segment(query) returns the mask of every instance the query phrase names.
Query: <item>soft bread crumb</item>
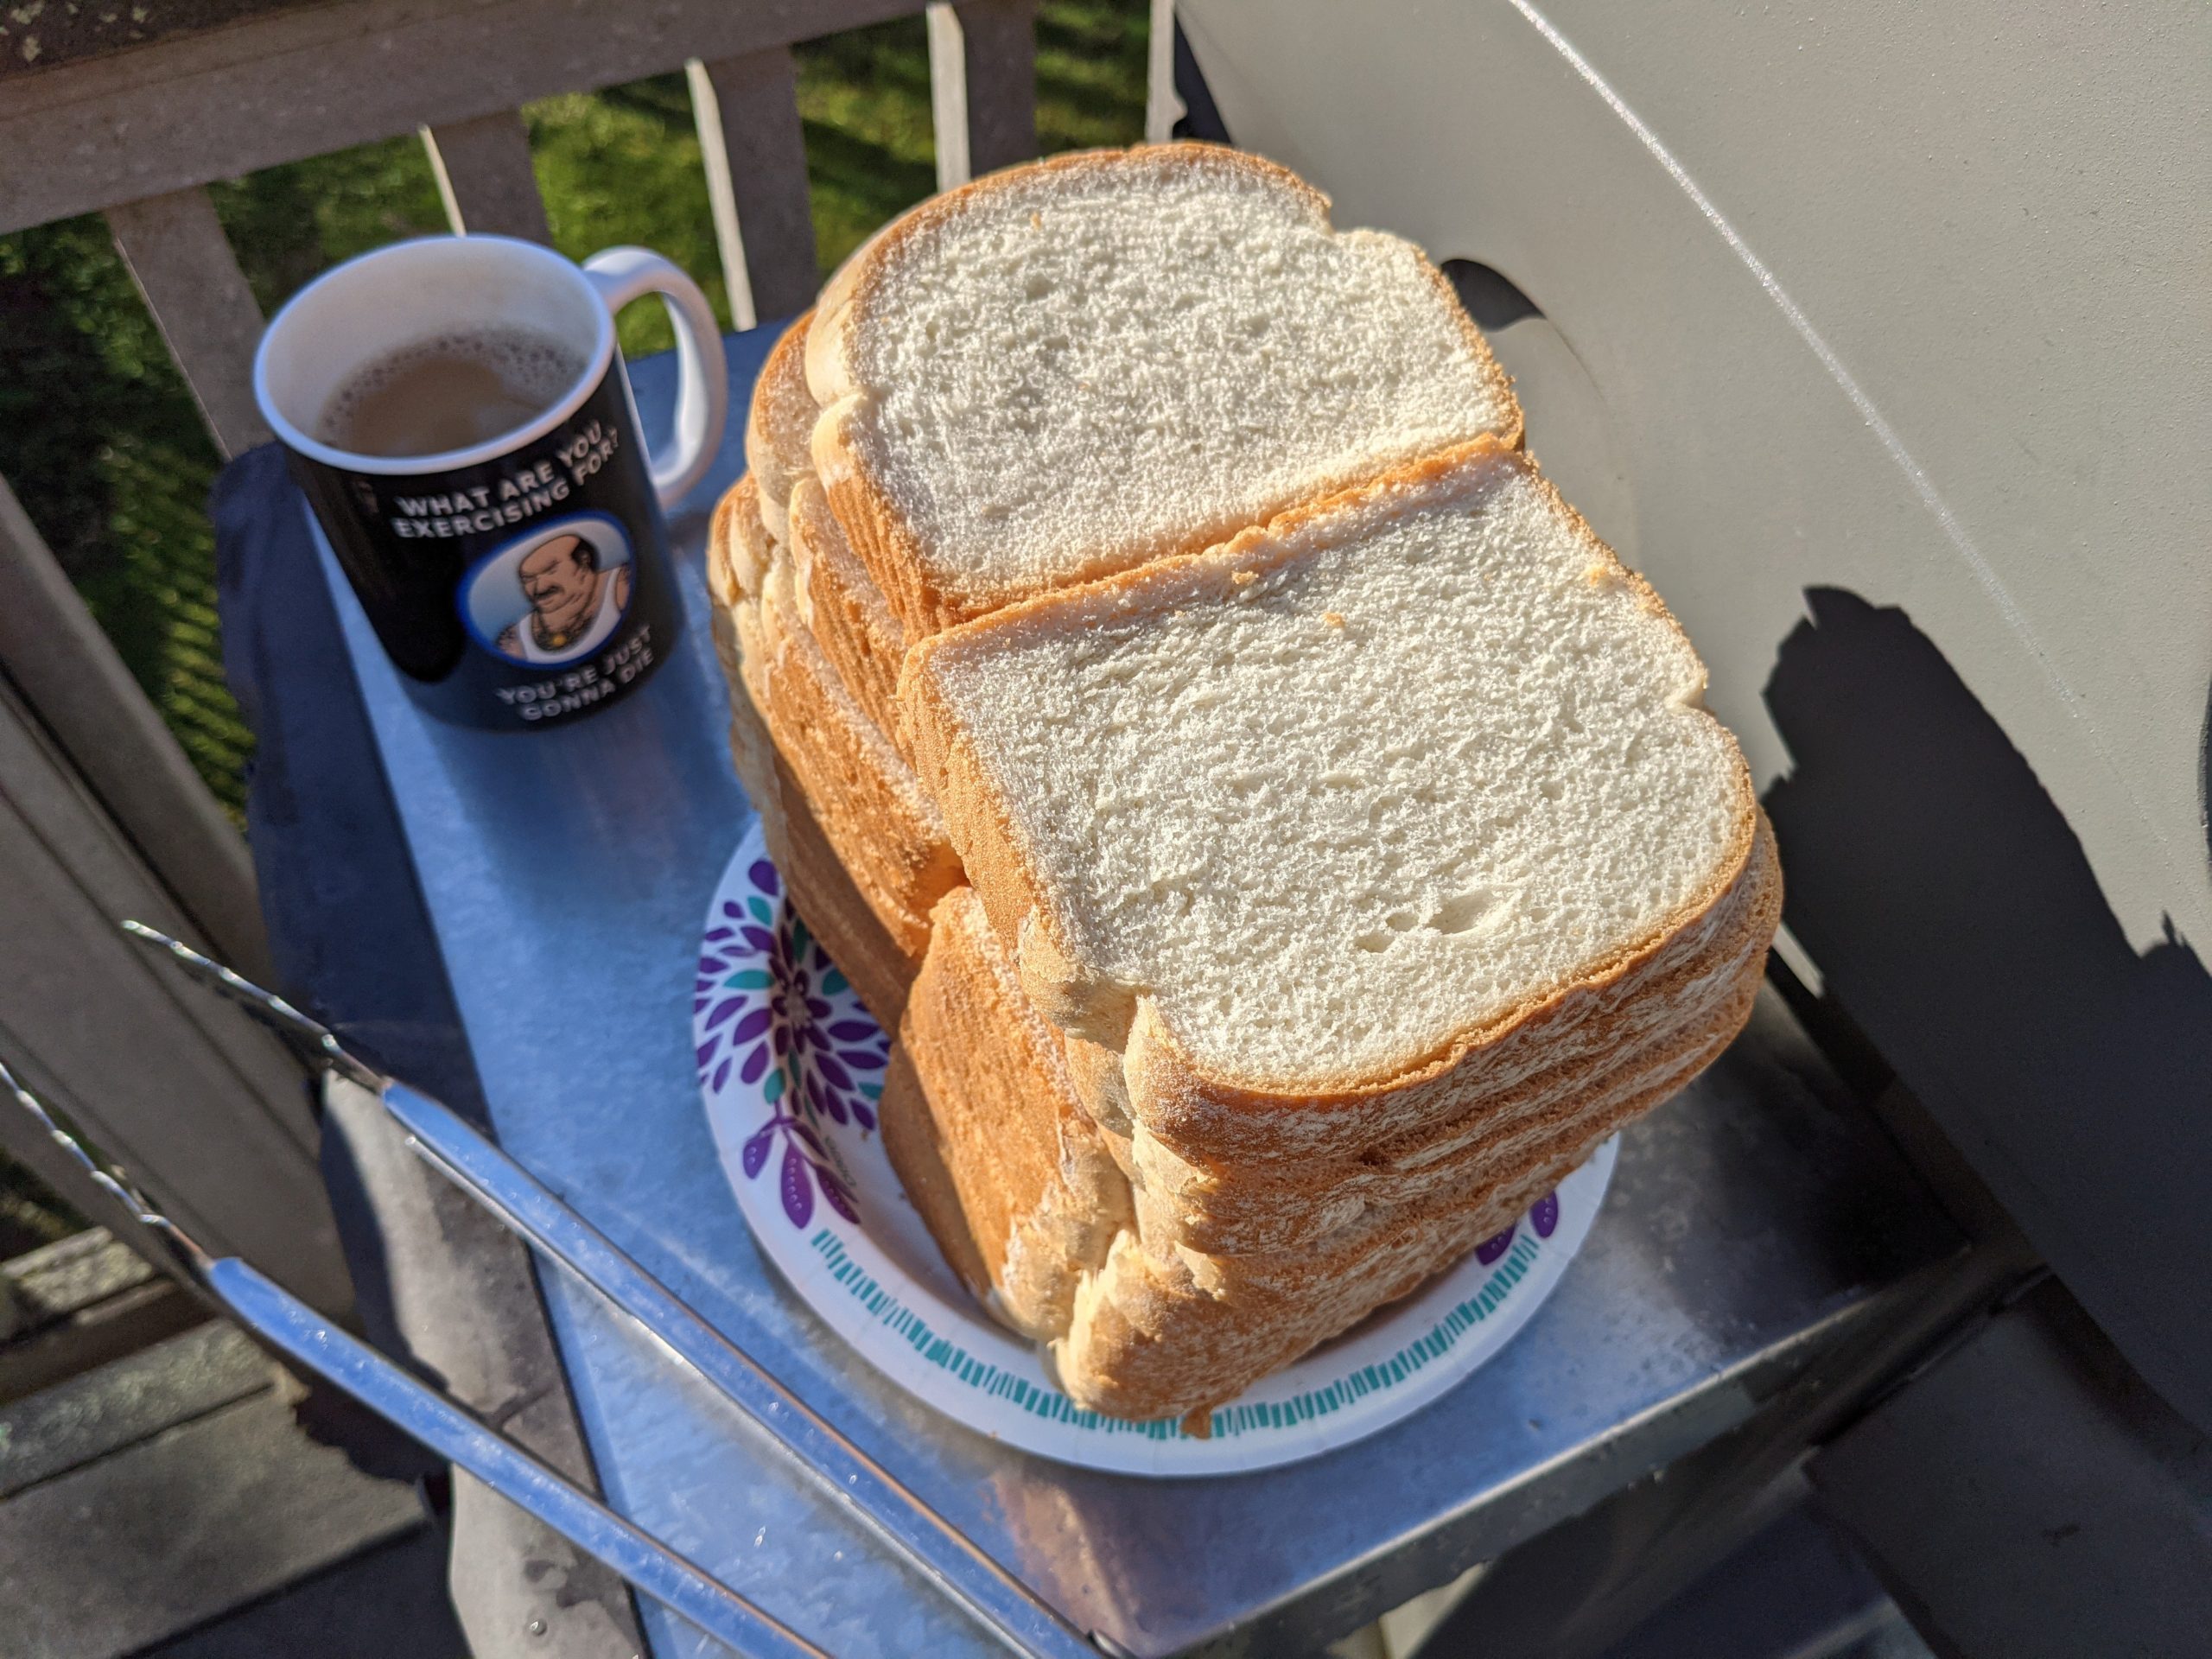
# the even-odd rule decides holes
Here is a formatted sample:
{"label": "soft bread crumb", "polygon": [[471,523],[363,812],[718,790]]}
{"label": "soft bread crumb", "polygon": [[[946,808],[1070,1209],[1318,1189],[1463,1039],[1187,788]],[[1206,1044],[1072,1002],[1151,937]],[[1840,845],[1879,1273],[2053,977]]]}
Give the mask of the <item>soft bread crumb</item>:
{"label": "soft bread crumb", "polygon": [[850,449],[874,507],[904,528],[925,584],[957,615],[975,615],[1031,593],[1207,543],[1292,505],[1488,432],[1517,442],[1521,419],[1506,379],[1444,281],[1419,250],[1400,238],[1331,228],[1325,200],[1270,163],[1203,146],[1179,145],[1062,158],[988,178],[893,226],[855,283],[838,372],[817,384],[829,427]]}

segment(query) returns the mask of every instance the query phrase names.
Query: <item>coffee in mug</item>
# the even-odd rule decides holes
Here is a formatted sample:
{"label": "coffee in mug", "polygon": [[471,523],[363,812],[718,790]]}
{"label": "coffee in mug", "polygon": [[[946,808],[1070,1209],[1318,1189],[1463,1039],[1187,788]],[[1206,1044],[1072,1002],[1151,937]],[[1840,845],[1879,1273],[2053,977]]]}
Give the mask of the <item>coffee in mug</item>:
{"label": "coffee in mug", "polygon": [[333,392],[315,427],[315,435],[334,448],[378,457],[434,454],[467,448],[518,429],[552,406],[583,372],[582,354],[557,339],[523,328],[488,328],[416,342],[362,366]]}
{"label": "coffee in mug", "polygon": [[[578,266],[535,244],[486,235],[402,242],[340,265],[297,294],[270,323],[256,359],[256,392],[354,593],[411,696],[440,719],[498,729],[545,729],[611,705],[639,687],[677,645],[682,618],[662,515],[711,465],[726,414],[727,385],[720,334],[704,295],[671,263],[641,249],[612,249]],[[661,296],[677,329],[680,377],[675,433],[665,454],[646,454],[613,327],[616,310],[647,293]]]}

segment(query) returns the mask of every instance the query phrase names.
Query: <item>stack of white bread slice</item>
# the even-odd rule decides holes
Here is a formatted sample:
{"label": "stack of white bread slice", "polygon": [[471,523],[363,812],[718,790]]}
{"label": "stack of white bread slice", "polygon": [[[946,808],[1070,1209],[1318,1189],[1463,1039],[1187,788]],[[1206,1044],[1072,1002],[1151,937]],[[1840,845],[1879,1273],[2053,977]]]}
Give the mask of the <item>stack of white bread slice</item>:
{"label": "stack of white bread slice", "polygon": [[855,255],[767,360],[747,434],[749,472],[717,512],[710,564],[740,768],[798,909],[898,1039],[880,1117],[887,1152],[951,1264],[1001,1319],[1033,1339],[1077,1404],[1128,1417],[1203,1414],[1456,1261],[1715,1057],[1746,1020],[1779,912],[1781,873],[1740,753],[1701,702],[1703,666],[1654,592],[1618,563],[1523,456],[1510,386],[1441,276],[1403,240],[1331,227],[1325,200],[1281,168],[1239,153],[1188,144],[1066,157],[996,175],[916,208]]}

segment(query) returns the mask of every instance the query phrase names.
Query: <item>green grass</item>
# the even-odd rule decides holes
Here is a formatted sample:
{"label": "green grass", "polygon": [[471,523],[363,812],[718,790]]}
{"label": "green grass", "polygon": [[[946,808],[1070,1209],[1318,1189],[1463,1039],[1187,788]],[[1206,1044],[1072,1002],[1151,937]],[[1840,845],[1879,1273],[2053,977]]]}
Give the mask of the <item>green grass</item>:
{"label": "green grass", "polygon": [[[218,461],[187,392],[97,217],[0,238],[0,467],[130,667],[221,802],[240,815],[251,740],[223,682],[214,603],[213,546],[204,506]],[[573,257],[620,242],[653,246],[693,273],[728,321],[699,152],[683,76],[669,75],[598,93],[543,99],[524,111],[555,244]],[[935,188],[925,24],[918,16],[800,46],[799,100],[808,155],[818,263],[825,274],[876,227]],[[213,188],[216,207],[264,313],[330,264],[394,238],[445,228],[435,183],[419,143],[397,138],[259,173]],[[1039,22],[1039,131],[1044,150],[1132,143],[1142,133],[1147,7],[1140,0],[1044,0]],[[632,307],[620,322],[623,349],[637,355],[671,343],[664,314],[652,304]]]}

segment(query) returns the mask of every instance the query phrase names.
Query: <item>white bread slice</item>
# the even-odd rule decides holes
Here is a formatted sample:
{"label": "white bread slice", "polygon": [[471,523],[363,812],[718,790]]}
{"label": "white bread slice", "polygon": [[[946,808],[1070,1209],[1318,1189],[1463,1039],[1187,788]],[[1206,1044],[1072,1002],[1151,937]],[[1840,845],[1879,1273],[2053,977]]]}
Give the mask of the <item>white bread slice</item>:
{"label": "white bread slice", "polygon": [[1701,706],[1703,666],[1654,593],[1613,557],[1525,460],[1484,439],[1197,555],[1033,601],[912,646],[900,685],[909,739],[972,880],[1045,1014],[1078,1035],[1122,1052],[1128,1114],[1173,1144],[1224,1157],[1326,1155],[1370,1143],[1378,1115],[1398,1128],[1451,1121],[1538,1064],[1544,1044],[1580,1022],[1605,989],[1700,926],[1745,874],[1759,821],[1749,774],[1732,738]]}
{"label": "white bread slice", "polygon": [[907,1198],[919,1214],[944,1260],[974,1297],[988,1308],[995,1294],[991,1270],[977,1242],[977,1225],[970,1223],[958,1179],[946,1160],[960,1145],[940,1130],[905,1048],[894,1043],[890,1050],[877,1111],[883,1147]]}
{"label": "white bread slice", "polygon": [[757,482],[749,474],[741,478],[718,503],[710,522],[707,568],[708,588],[718,609],[727,610],[744,601],[758,600],[766,585],[769,566],[777,551],[779,543],[767,532],[760,510]]}
{"label": "white bread slice", "polygon": [[770,535],[779,543],[789,543],[788,502],[799,478],[812,471],[809,450],[811,429],[820,412],[805,383],[805,344],[813,312],[798,317],[772,347],[756,380],[743,443],[748,474],[757,483],[759,512]]}
{"label": "white bread slice", "polygon": [[906,647],[905,632],[849,543],[811,471],[801,475],[792,489],[788,517],[797,600],[804,621],[854,698],[904,756],[897,696],[897,681]]}
{"label": "white bread slice", "polygon": [[994,175],[926,202],[883,231],[825,290],[805,341],[805,374],[822,412],[811,435],[814,466],[854,546],[909,633],[917,637],[1041,591],[1204,547],[1281,511],[1484,433],[1516,443],[1522,420],[1509,383],[1446,280],[1412,244],[1378,232],[1332,229],[1326,199],[1273,162],[1210,145],[1180,144],[1060,156]]}
{"label": "white bread slice", "polygon": [[[812,311],[797,318],[771,351],[756,381],[746,429],[747,475],[741,482],[770,545],[786,550],[792,559],[798,612],[836,669],[841,682],[894,746],[900,742],[895,701],[896,679],[905,645],[903,631],[848,542],[814,475],[808,442],[818,410],[804,382],[804,355]],[[742,537],[735,549],[735,571],[742,591],[757,599],[768,580],[766,556],[751,556]]]}
{"label": "white bread slice", "polygon": [[740,682],[732,690],[732,742],[741,778],[759,813],[768,856],[784,880],[791,903],[852,984],[869,1012],[886,1030],[896,1030],[919,963],[891,937],[831,848],[798,780],[774,746],[747,689]]}
{"label": "white bread slice", "polygon": [[733,647],[724,628],[725,613],[746,597],[757,597],[773,548],[759,516],[756,484],[749,475],[741,479],[719,501],[710,519],[705,570],[707,588],[714,605],[714,640],[725,672],[734,672],[734,657],[725,652]]}
{"label": "white bread slice", "polygon": [[[1128,1186],[1071,1089],[1060,1034],[1032,1009],[972,891],[962,886],[941,899],[933,912],[931,944],[899,1028],[899,1043],[921,1094],[925,1131],[911,1132],[915,1103],[887,1086],[884,1115],[887,1151],[957,1271],[964,1254],[958,1236],[969,1236],[984,1270],[986,1303],[1005,1324],[1035,1340],[1049,1340],[1067,1330],[1079,1274],[1102,1263],[1116,1233],[1130,1222]],[[957,1219],[931,1203],[932,1166],[946,1172]]]}

